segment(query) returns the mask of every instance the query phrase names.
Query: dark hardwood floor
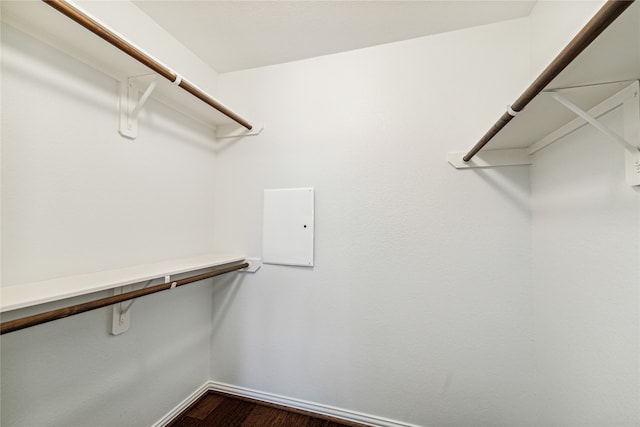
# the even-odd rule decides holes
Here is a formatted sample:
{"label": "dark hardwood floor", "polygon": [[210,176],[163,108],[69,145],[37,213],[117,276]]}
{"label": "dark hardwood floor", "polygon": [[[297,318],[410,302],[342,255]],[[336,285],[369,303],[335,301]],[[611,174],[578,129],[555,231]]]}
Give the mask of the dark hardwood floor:
{"label": "dark hardwood floor", "polygon": [[292,427],[365,427],[364,425],[347,421],[332,418],[320,415],[241,397],[214,392],[209,392],[192,405],[169,424],[169,427]]}

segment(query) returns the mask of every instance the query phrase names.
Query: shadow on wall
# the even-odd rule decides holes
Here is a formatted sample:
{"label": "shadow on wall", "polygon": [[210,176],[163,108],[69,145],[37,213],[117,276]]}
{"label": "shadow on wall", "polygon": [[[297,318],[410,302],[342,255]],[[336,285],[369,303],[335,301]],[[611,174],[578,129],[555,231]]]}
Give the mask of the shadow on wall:
{"label": "shadow on wall", "polygon": [[[114,90],[114,80],[104,75],[100,75],[92,68],[69,58],[64,58],[57,51],[53,52],[44,45],[37,45],[35,41],[23,41],[27,38],[18,40],[13,32],[7,31],[3,26],[2,37],[3,44],[2,59],[2,68],[3,78],[10,75],[12,80],[22,80],[28,82],[31,86],[38,85],[45,90],[40,92],[54,92],[62,97],[85,103],[89,102],[101,110],[111,112],[114,108],[112,95]],[[90,96],[86,91],[78,90],[79,87],[91,87],[95,89],[92,94],[105,94],[109,96],[101,98]],[[27,60],[25,52],[32,53]]]}
{"label": "shadow on wall", "polygon": [[[208,286],[218,286],[217,282],[206,281],[199,285],[159,293],[141,299],[134,308],[135,319],[131,330],[121,335],[113,336],[108,333],[111,320],[111,306],[2,336],[2,425],[40,425],[44,419],[50,426],[88,425],[89,420],[103,419],[114,425],[126,425],[132,421],[127,411],[149,408],[134,418],[154,421],[160,417],[164,410],[156,413],[158,406],[167,406],[167,411],[175,402],[164,402],[167,396],[147,392],[155,387],[165,387],[171,383],[176,388],[191,388],[191,384],[181,384],[185,380],[179,365],[200,363],[204,372],[208,358],[201,353],[209,343],[209,325],[199,320],[205,311],[196,309],[207,304],[204,294],[209,294]],[[177,322],[175,316],[161,314],[177,310],[191,310]],[[47,379],[47,387],[34,387],[34,383],[42,385],[42,377]],[[190,333],[183,333],[187,326]],[[134,402],[130,396],[137,396]]]}
{"label": "shadow on wall", "polygon": [[227,313],[241,286],[244,281],[245,274],[243,273],[220,277],[220,283],[217,283],[213,293],[213,303],[212,326],[211,334],[212,338],[216,335],[223,323]]}
{"label": "shadow on wall", "polygon": [[255,136],[248,137],[246,136],[239,136],[237,137],[232,137],[221,139],[215,139],[215,144],[211,150],[216,154],[219,155],[223,153],[234,145],[248,138],[255,138]]}
{"label": "shadow on wall", "polygon": [[[59,105],[58,99],[69,99],[81,105],[91,105],[95,110],[103,112],[117,120],[119,115],[118,102],[119,93],[117,81],[105,74],[36,40],[21,36],[18,32],[7,26],[3,26],[2,37],[3,41],[2,64],[2,73],[12,79],[25,81],[31,86],[37,86],[43,88],[37,92],[45,95],[37,101]],[[150,99],[139,114],[140,135],[159,133],[173,137],[177,143],[189,143],[196,147],[212,153],[221,151],[220,145],[216,146],[215,130],[210,126],[191,118],[177,110],[154,99]],[[75,118],[69,113],[69,127],[73,126]],[[119,134],[114,125],[114,136]],[[224,148],[232,142],[225,142]],[[121,137],[125,141],[132,141],[127,138]],[[47,98],[46,94],[56,94]]]}
{"label": "shadow on wall", "polygon": [[[188,143],[197,148],[212,154],[217,154],[221,151],[220,144],[216,139],[214,128],[189,117],[181,112],[157,100],[150,99],[145,105],[140,114],[138,124],[140,133],[151,136],[156,133],[168,136],[178,144]],[[118,113],[114,108],[114,114]]]}
{"label": "shadow on wall", "polygon": [[[509,175],[504,172],[509,168],[498,167],[488,171],[481,168],[471,169],[475,174],[486,182],[492,188],[507,199],[523,213],[530,215],[530,202],[529,197],[530,191],[529,186],[529,180],[516,180],[510,179]],[[496,178],[496,174],[500,175],[500,179]],[[524,167],[522,166],[514,166],[517,167]]]}

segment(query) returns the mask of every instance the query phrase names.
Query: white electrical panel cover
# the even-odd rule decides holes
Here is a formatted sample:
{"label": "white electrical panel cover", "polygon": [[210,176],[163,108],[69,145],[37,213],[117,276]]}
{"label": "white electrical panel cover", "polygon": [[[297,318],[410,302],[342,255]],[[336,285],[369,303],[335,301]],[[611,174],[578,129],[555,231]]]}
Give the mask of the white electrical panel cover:
{"label": "white electrical panel cover", "polygon": [[270,189],[264,190],[263,208],[263,262],[269,264],[277,264],[299,266],[313,266],[314,250],[314,188],[295,188],[293,189]]}

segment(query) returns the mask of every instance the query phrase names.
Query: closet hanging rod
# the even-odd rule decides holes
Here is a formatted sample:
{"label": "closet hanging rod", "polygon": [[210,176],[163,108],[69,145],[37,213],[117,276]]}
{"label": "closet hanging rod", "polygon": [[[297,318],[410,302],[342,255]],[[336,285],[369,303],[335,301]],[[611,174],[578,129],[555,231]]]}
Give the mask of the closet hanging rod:
{"label": "closet hanging rod", "polygon": [[46,312],[0,323],[0,335],[71,316],[115,304],[140,297],[181,286],[245,268],[249,267],[249,263],[243,261],[243,263],[224,266],[208,272],[197,275],[191,276],[178,280],[120,294],[62,308],[56,309]]}
{"label": "closet hanging rod", "polygon": [[558,55],[554,59],[551,63],[509,108],[479,141],[463,158],[463,162],[468,162],[514,117],[528,104],[563,70],[595,39],[631,5],[636,0],[608,0],[594,16]]}
{"label": "closet hanging rod", "polygon": [[64,0],[42,0],[47,4],[92,32],[117,48],[148,67],[157,73],[234,121],[248,130],[252,130],[252,125],[246,120],[216,100],[200,90],[195,86],[182,78],[162,64],[155,60],[90,17]]}

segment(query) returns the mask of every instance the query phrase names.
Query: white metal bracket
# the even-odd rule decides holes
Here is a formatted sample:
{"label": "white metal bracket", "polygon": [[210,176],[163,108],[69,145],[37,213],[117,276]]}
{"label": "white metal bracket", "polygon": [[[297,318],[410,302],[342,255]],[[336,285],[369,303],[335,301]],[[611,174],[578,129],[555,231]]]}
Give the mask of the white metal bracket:
{"label": "white metal bracket", "polygon": [[[633,96],[626,99],[623,104],[624,138],[627,141],[635,141],[637,146],[640,146],[640,85],[636,82]],[[640,186],[640,150],[633,151],[625,150],[625,175],[627,184],[633,186]]]}
{"label": "white metal bracket", "polygon": [[246,258],[245,260],[248,264],[249,262],[249,267],[248,267],[241,271],[244,271],[242,272],[254,273],[258,271],[262,265],[262,259],[260,258]]}
{"label": "white metal bracket", "polygon": [[[130,315],[130,311],[133,301],[129,301],[121,303],[114,304],[112,310],[112,326],[111,335],[119,335],[129,330],[131,321]],[[114,295],[120,295],[130,288],[127,286],[114,289]]]}
{"label": "white metal bracket", "polygon": [[479,152],[468,162],[464,162],[462,159],[466,152],[456,152],[447,154],[448,162],[457,169],[474,168],[485,168],[503,166],[530,165],[532,161],[526,149],[498,149],[496,150],[483,150]]}
{"label": "white metal bracket", "polygon": [[240,125],[235,123],[220,125],[216,126],[216,139],[241,138],[247,136],[255,136],[260,134],[264,128],[264,125],[254,125],[252,129],[249,130]]}
{"label": "white metal bracket", "polygon": [[610,140],[619,144],[629,151],[638,151],[638,147],[625,139],[601,123],[596,119],[564,97],[558,93],[554,92],[550,96],[559,103],[582,118]]}
{"label": "white metal bracket", "polygon": [[[112,335],[119,335],[129,330],[131,322],[131,311],[132,307],[137,300],[136,298],[132,300],[126,301],[113,305],[112,314],[112,329],[111,331]],[[130,290],[131,286],[125,286],[118,288],[114,288],[114,295],[119,295]],[[165,283],[169,283],[170,279],[170,276],[165,276]],[[148,287],[152,282],[150,279],[144,286],[144,288]]]}
{"label": "white metal bracket", "polygon": [[638,93],[638,86],[636,82],[634,94],[623,102],[624,126],[624,138],[604,125],[588,113],[577,106],[567,99],[556,92],[551,92],[551,97],[556,101],[577,115],[591,125],[608,139],[622,146],[625,150],[625,177],[628,185],[635,186],[640,185],[640,103]]}
{"label": "white metal bracket", "polygon": [[125,80],[121,80],[119,84],[120,95],[119,100],[119,131],[122,136],[132,139],[137,138],[138,128],[138,117],[141,110],[158,83],[157,75],[149,84],[141,96],[139,96],[139,90],[137,86],[137,77],[130,77]]}

